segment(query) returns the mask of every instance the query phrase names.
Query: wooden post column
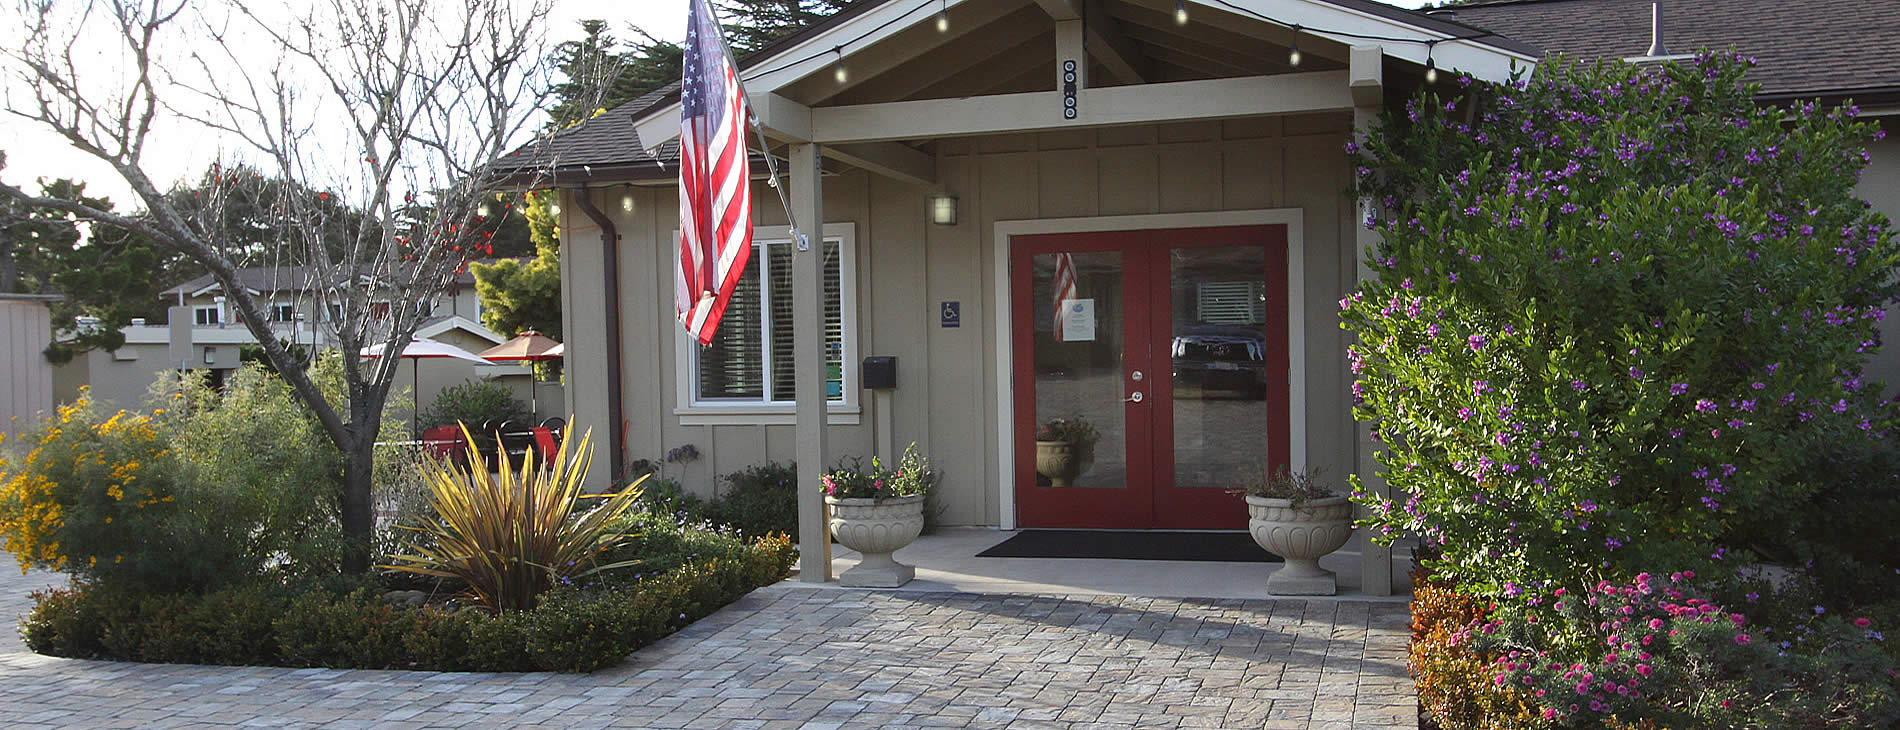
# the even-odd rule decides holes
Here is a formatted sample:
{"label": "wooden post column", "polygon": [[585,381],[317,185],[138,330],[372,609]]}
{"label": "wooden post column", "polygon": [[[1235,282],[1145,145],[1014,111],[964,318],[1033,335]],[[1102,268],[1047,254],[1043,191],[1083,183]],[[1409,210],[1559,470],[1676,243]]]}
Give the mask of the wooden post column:
{"label": "wooden post column", "polygon": [[[1350,85],[1354,102],[1354,142],[1363,143],[1368,132],[1378,125],[1384,94],[1382,77],[1383,47],[1372,45],[1353,47],[1350,52]],[[1361,591],[1367,595],[1388,596],[1394,593],[1392,548],[1373,543],[1371,534],[1364,534],[1362,538]],[[1379,472],[1379,465],[1374,456],[1379,444],[1371,438],[1370,428],[1365,423],[1355,423],[1357,461],[1353,468],[1366,490],[1381,498],[1391,498],[1391,489]],[[1367,217],[1375,203],[1367,198],[1357,201],[1354,223],[1357,266],[1347,286],[1353,286],[1374,277],[1367,258],[1369,251],[1379,243],[1380,235],[1366,227]],[[1357,509],[1362,518],[1367,511],[1362,507]]]}
{"label": "wooden post column", "polygon": [[825,469],[827,404],[825,360],[824,299],[824,256],[821,147],[817,144],[792,144],[788,168],[792,212],[800,229],[796,232],[810,241],[807,250],[797,250],[802,244],[795,240],[792,272],[795,397],[795,451],[798,491],[797,498],[800,536],[800,580],[819,584],[831,580],[828,526],[824,516],[825,507],[819,481]]}

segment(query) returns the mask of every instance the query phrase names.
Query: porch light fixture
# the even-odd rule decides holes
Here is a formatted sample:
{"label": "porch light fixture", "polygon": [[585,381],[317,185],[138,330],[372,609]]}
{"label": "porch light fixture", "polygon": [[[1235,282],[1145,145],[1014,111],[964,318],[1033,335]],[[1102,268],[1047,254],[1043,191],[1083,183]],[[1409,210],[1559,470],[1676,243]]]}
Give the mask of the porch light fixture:
{"label": "porch light fixture", "polygon": [[933,224],[948,226],[957,225],[958,211],[957,205],[958,199],[955,195],[946,193],[935,193],[929,196],[929,205],[930,219]]}
{"label": "porch light fixture", "polygon": [[1298,39],[1301,27],[1297,24],[1292,27],[1292,37],[1288,61],[1289,66],[1293,67],[1297,67],[1301,64],[1302,56],[1298,44]]}

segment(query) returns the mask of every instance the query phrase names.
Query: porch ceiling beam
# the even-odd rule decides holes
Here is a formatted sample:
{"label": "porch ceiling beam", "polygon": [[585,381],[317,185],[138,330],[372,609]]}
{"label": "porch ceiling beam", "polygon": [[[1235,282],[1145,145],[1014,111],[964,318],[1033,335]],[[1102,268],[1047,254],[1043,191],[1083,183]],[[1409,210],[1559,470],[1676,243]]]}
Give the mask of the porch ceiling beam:
{"label": "porch ceiling beam", "polygon": [[1087,50],[1092,59],[1101,63],[1111,75],[1126,83],[1144,83],[1153,76],[1150,65],[1138,44],[1123,33],[1119,22],[1102,8],[1101,0],[1088,0],[1085,28]]}
{"label": "porch ceiling beam", "polygon": [[1171,49],[1157,47],[1152,51],[1153,57],[1156,61],[1181,67],[1205,76],[1220,77],[1244,76],[1257,74],[1258,70],[1233,66],[1227,63]]}
{"label": "porch ceiling beam", "polygon": [[1083,19],[1079,8],[1070,0],[1034,0],[1035,4],[1039,7],[1052,19],[1057,21],[1076,20]]}
{"label": "porch ceiling beam", "polygon": [[1246,71],[1250,75],[1271,71],[1283,71],[1288,70],[1285,64],[1268,61],[1278,54],[1275,48],[1262,41],[1250,41],[1252,48],[1241,50],[1176,35],[1141,25],[1132,25],[1128,30],[1130,36],[1143,43],[1158,60],[1166,60],[1154,51],[1165,50],[1215,63],[1222,66]]}
{"label": "porch ceiling beam", "polygon": [[[852,65],[866,69],[896,69],[966,37],[980,38],[998,31],[993,24],[1022,9],[1014,3],[995,0],[965,2],[949,15],[950,21],[948,31],[931,33],[922,40],[907,37],[861,50],[853,54]],[[798,84],[802,93],[795,95],[813,105],[821,104],[880,76],[879,73],[853,73],[843,84],[822,76],[814,85],[808,80]],[[814,87],[808,90],[803,88],[808,85]]]}
{"label": "porch ceiling beam", "polygon": [[[972,66],[948,63],[932,64],[912,64],[894,73],[879,74],[852,89],[852,93],[839,101],[898,99],[907,98],[945,81],[980,73],[987,60],[978,60]],[[956,49],[957,53],[980,59],[989,59],[1012,54],[1027,45],[1040,42],[1046,47],[1050,31],[1049,25],[1028,21],[1036,16],[1036,11],[1025,7],[1020,14],[1013,14],[990,26],[986,31],[971,38]]]}
{"label": "porch ceiling beam", "polygon": [[936,157],[898,142],[872,142],[867,143],[827,146],[822,149],[824,156],[894,180],[934,187],[937,183]]}
{"label": "porch ceiling beam", "polygon": [[1349,70],[1350,79],[1349,84],[1355,106],[1365,108],[1378,108],[1382,105],[1384,93],[1383,85],[1383,67],[1384,51],[1379,45],[1360,45],[1351,48]]}
{"label": "porch ceiling beam", "polygon": [[1161,83],[1081,90],[1077,107],[1083,112],[1077,120],[1063,120],[1060,94],[1038,92],[958,99],[910,101],[812,109],[813,141],[829,144],[1023,132],[1133,124],[1260,116],[1353,109],[1346,71],[1327,71],[1271,76]]}
{"label": "porch ceiling beam", "polygon": [[[768,137],[784,142],[795,143],[809,142],[811,134],[811,108],[773,93],[751,93],[751,108]],[[679,103],[673,103],[632,121],[642,145],[651,150],[680,136]],[[750,137],[753,130],[747,129],[746,134]]]}

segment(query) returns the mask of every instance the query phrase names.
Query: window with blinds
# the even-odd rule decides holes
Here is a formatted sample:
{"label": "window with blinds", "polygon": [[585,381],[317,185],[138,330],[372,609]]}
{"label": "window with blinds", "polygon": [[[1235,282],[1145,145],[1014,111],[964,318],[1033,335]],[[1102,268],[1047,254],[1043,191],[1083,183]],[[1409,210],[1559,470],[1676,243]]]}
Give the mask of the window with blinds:
{"label": "window with blinds", "polygon": [[[711,345],[698,350],[698,398],[703,401],[789,403],[795,399],[795,368],[793,352],[793,318],[794,296],[792,272],[794,249],[789,241],[767,241],[754,243],[754,250]],[[824,241],[824,328],[826,340],[826,397],[840,401],[844,390],[843,366],[844,336],[842,277],[846,275],[839,239]]]}
{"label": "window with blinds", "polygon": [[1231,282],[1207,282],[1199,284],[1197,290],[1197,318],[1199,322],[1210,324],[1255,325],[1265,322],[1265,283],[1258,281],[1235,281]]}

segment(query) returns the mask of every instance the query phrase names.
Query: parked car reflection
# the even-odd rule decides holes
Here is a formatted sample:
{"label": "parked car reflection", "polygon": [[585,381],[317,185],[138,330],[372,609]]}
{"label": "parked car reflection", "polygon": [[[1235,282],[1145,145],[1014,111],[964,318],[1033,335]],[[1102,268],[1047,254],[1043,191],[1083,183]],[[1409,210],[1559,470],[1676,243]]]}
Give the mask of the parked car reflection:
{"label": "parked car reflection", "polygon": [[1266,386],[1264,340],[1258,329],[1244,326],[1196,325],[1182,328],[1172,340],[1174,398],[1265,400]]}

